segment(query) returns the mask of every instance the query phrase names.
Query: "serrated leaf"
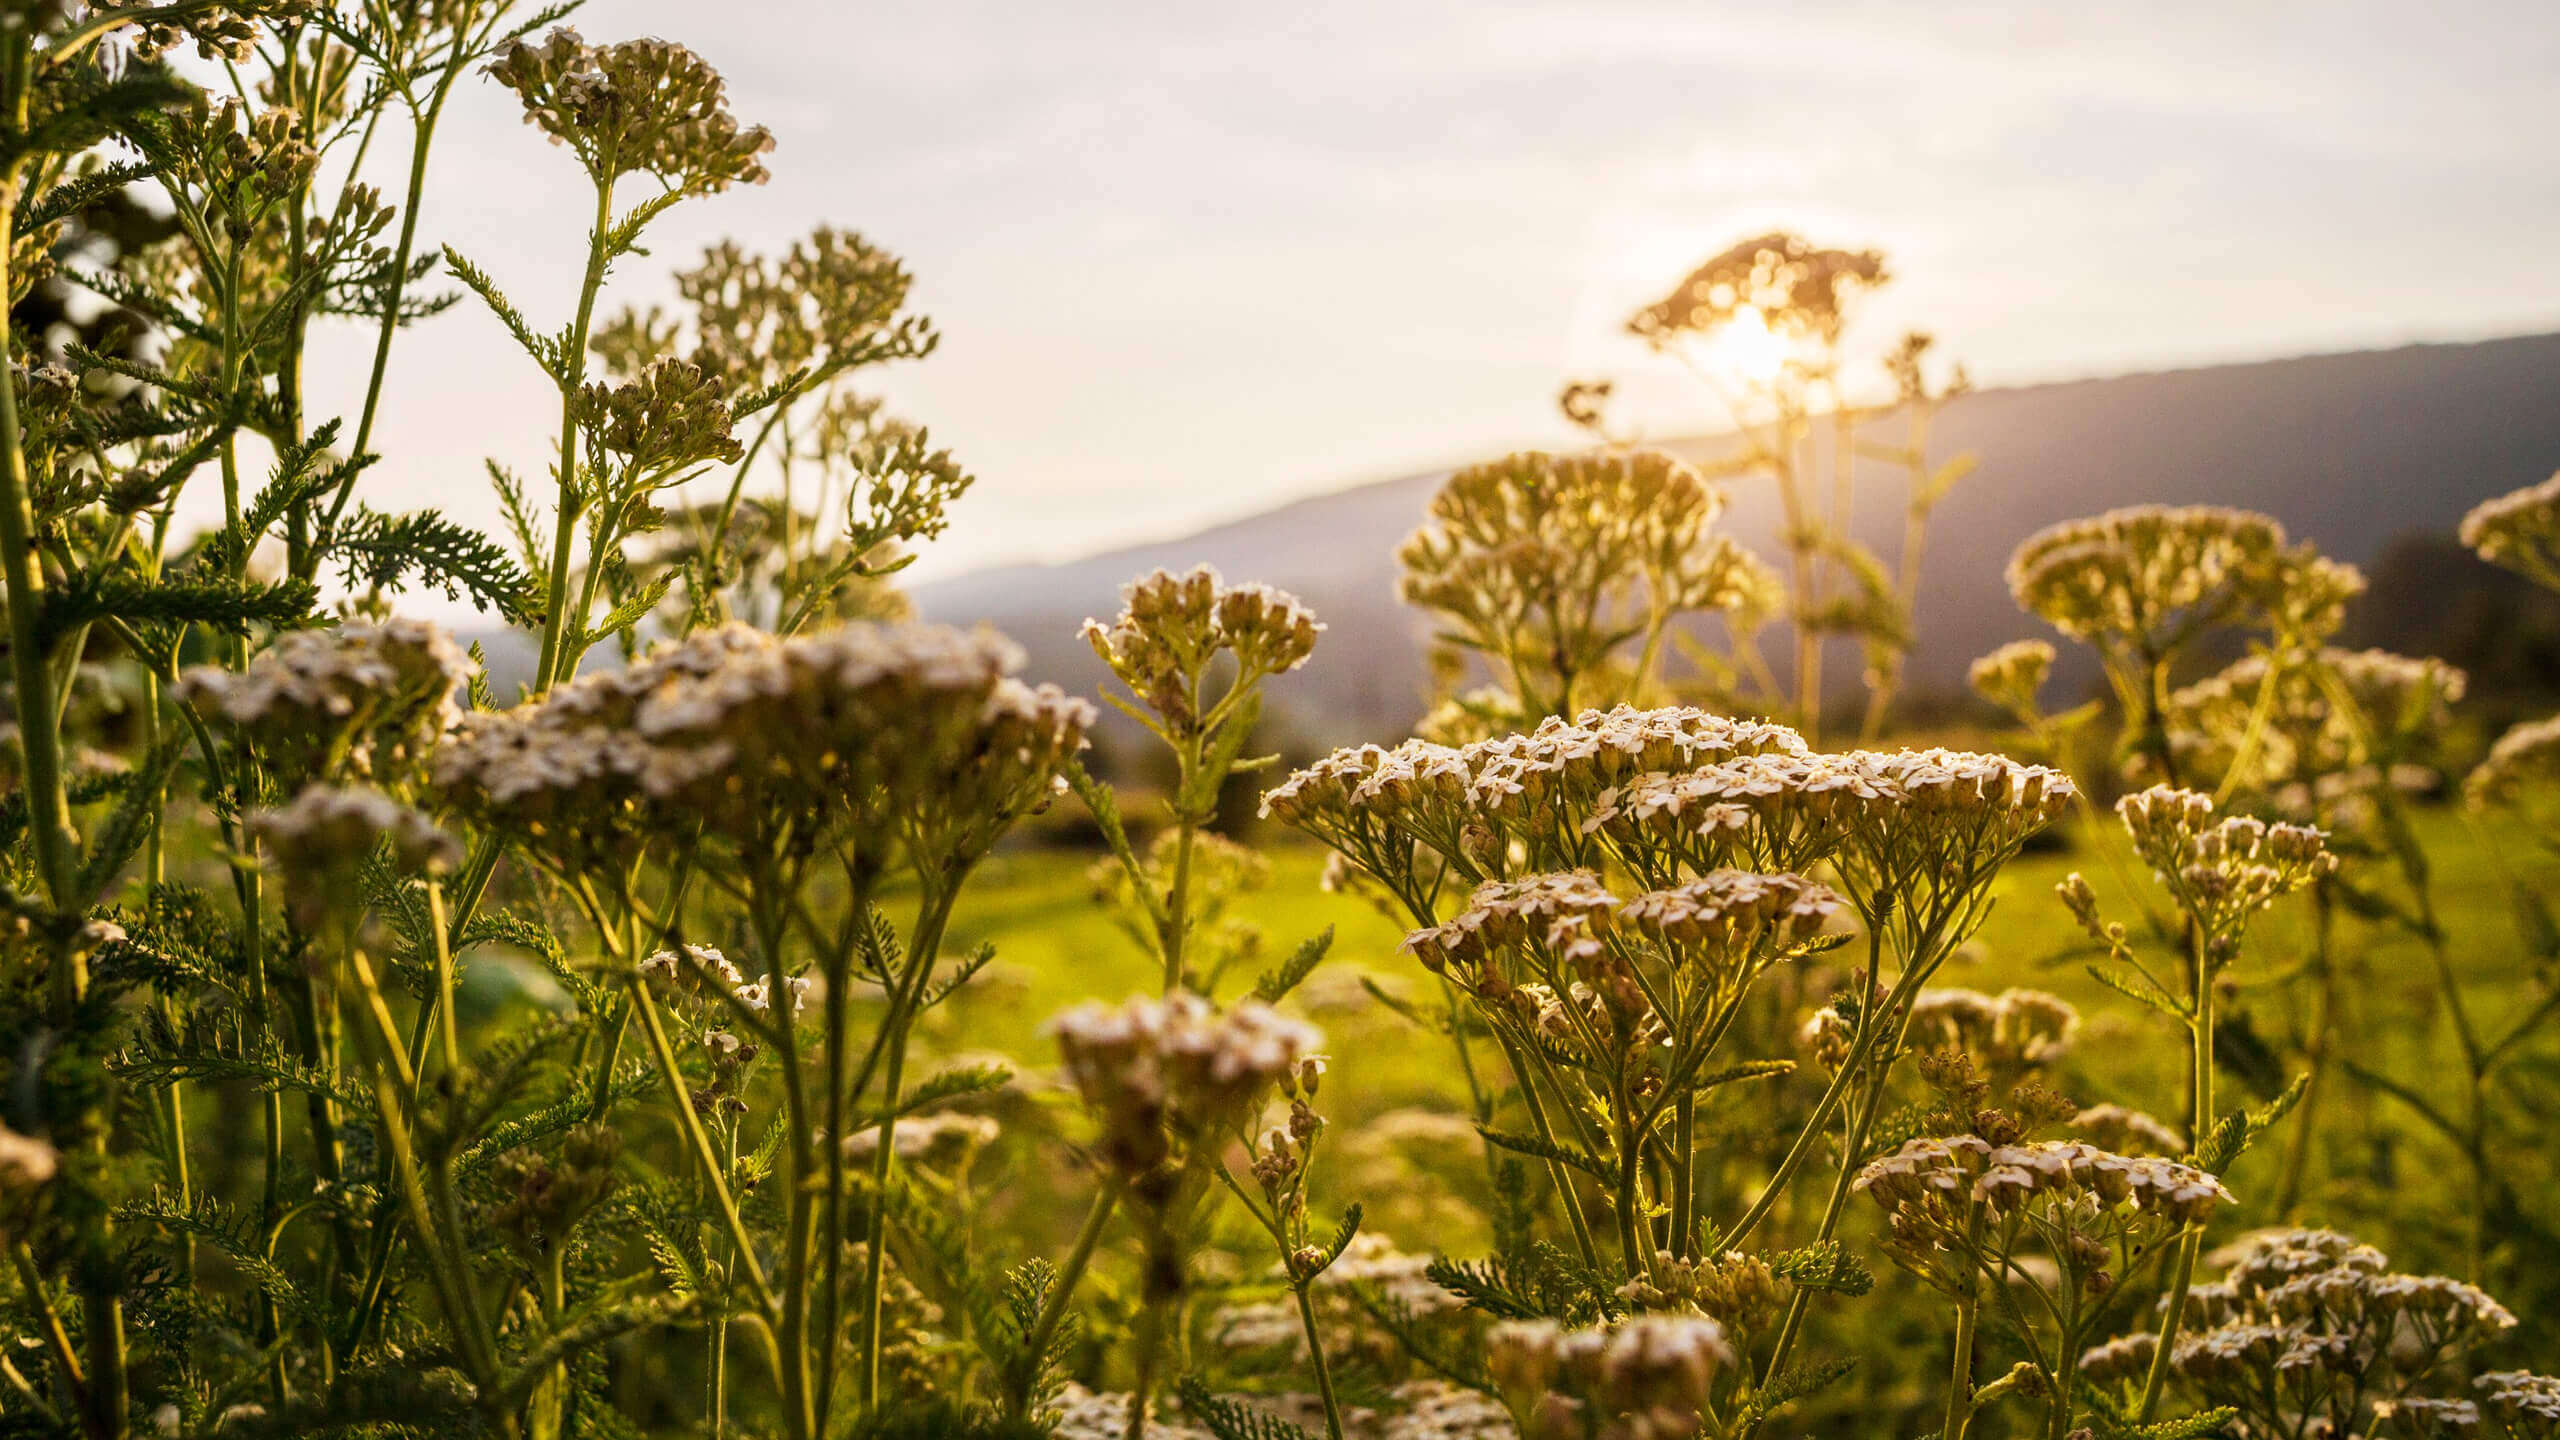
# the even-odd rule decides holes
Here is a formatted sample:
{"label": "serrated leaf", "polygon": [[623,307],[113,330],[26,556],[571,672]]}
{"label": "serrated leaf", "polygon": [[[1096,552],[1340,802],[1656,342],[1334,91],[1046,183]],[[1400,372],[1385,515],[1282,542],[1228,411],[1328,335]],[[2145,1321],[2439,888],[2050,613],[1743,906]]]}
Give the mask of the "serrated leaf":
{"label": "serrated leaf", "polygon": [[1263,972],[1252,993],[1253,998],[1266,1004],[1276,1003],[1290,993],[1310,975],[1328,952],[1335,935],[1335,927],[1327,926],[1322,932],[1302,943],[1277,970]]}
{"label": "serrated leaf", "polygon": [[1607,1184],[1616,1184],[1616,1168],[1613,1163],[1578,1147],[1550,1141],[1537,1136],[1512,1133],[1481,1124],[1475,1127],[1485,1142],[1498,1148],[1582,1170]]}
{"label": "serrated leaf", "polygon": [[2098,983],[2147,1007],[2184,1022],[2190,1018],[2186,1006],[2137,972],[2120,966],[2089,964],[2084,969]]}

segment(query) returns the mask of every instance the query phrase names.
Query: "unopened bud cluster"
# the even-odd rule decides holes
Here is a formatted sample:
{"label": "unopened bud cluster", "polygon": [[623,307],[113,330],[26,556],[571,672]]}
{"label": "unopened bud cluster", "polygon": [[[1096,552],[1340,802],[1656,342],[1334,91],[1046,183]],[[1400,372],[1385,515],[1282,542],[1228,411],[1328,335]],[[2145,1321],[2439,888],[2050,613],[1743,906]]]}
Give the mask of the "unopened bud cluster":
{"label": "unopened bud cluster", "polygon": [[600,186],[631,173],[652,174],[674,188],[713,193],[735,183],[763,183],[769,176],[760,158],[774,146],[772,136],[761,126],[741,126],[729,110],[723,79],[709,64],[687,48],[664,40],[641,39],[603,46],[588,45],[573,28],[559,27],[538,42],[515,40],[499,53],[487,72],[522,100],[528,122],[576,152]]}
{"label": "unopened bud cluster", "polygon": [[1297,598],[1264,585],[1227,585],[1212,567],[1200,566],[1179,575],[1160,569],[1123,587],[1123,611],[1110,625],[1088,619],[1081,633],[1114,675],[1176,734],[1193,734],[1204,721],[1201,687],[1204,674],[1220,655],[1232,656],[1239,671],[1233,683],[1240,687],[1299,668],[1309,658],[1323,627]]}
{"label": "unopened bud cluster", "polygon": [[2200,792],[2159,786],[2121,798],[2116,808],[2138,854],[2197,923],[2207,943],[2210,962],[2227,965],[2247,920],[2283,896],[2335,871],[2337,864],[2320,829],[2292,824],[2270,824],[2245,815],[2216,819],[2213,798]]}

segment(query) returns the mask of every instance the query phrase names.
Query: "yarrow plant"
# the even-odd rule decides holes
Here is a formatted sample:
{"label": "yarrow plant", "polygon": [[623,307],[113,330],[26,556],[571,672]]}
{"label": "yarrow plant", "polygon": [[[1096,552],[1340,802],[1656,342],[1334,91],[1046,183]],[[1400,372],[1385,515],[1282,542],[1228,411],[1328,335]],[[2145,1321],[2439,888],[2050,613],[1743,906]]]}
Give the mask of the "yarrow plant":
{"label": "yarrow plant", "polygon": [[[1740,447],[1696,466],[1612,432],[1604,385],[1568,397],[1601,446],[1460,468],[1400,553],[1406,598],[1437,626],[1439,708],[1416,739],[1337,749],[1284,772],[1264,720],[1327,633],[1299,598],[1202,568],[1146,574],[1085,631],[1120,731],[1086,764],[1105,711],[1026,678],[1010,640],[912,620],[894,577],[949,524],[970,475],[868,385],[937,343],[898,258],[834,224],[762,253],[722,241],[671,265],[672,301],[630,306],[616,290],[670,213],[763,181],[777,151],[704,57],[664,39],[593,42],[509,1],[100,0],[28,7],[0,27],[0,287],[14,310],[0,407],[0,561],[11,675],[0,777],[0,1419],[12,1436],[237,1440],[283,1435],[1033,1440],[1634,1440],[2006,1425],[2058,1437],[2560,1434],[2560,1381],[2517,1368],[2547,1334],[2530,1148],[2560,936],[2534,883],[2560,810],[2560,728],[2528,719],[2457,785],[2466,678],[2449,664],[2333,644],[2360,579],[2258,515],[2207,508],[2122,510],[2033,536],[2011,569],[2020,602],[2107,666],[2122,764],[2086,763],[2109,707],[2044,712],[2060,656],[2026,639],[1974,667],[2028,757],[1881,739],[1904,683],[1929,514],[1969,463],[1930,457],[1930,419],[1966,387],[1914,336],[1884,355],[1884,403],[1850,379],[1850,320],[1883,260],[1770,234],[1713,258],[1630,327],[1668,355],[1761,337],[1781,356],[1734,397]],[[559,404],[547,466],[492,474],[506,534],[372,506],[400,338],[447,307],[440,269],[485,308]],[[474,104],[522,115],[591,210],[575,291],[522,307],[421,222],[443,116]],[[2098,963],[2016,968],[2013,864],[2046,843],[2091,847],[2153,884],[2061,889]],[[2527,938],[2516,976],[2440,903],[2423,803],[2457,793]],[[2482,556],[2552,584],[2556,493],[2547,485],[2487,505],[2464,528]],[[1363,944],[1262,932],[1322,851],[1329,886],[1389,917]],[[2334,1205],[2459,1278],[2401,1274],[2336,1232],[2207,1235]],[[1779,484],[1785,563],[1766,568],[1719,531],[1726,481]],[[1908,474],[1897,564],[1852,537],[1861,458]],[[1828,639],[1864,652],[1863,749],[1821,746]],[[1062,863],[1109,916],[1040,920],[1030,959],[996,953],[1021,904]],[[315,411],[311,357],[344,324],[371,355],[343,419]],[[513,632],[487,652],[401,610],[433,593]],[[2301,1118],[2273,1184],[2240,1163],[2289,1109]],[[2127,1025],[2107,993],[2169,1016],[2184,1053]],[[2138,1092],[2155,1053],[2186,1075],[2183,1103]],[[1797,650],[1783,683],[1756,637],[1783,621]]]}

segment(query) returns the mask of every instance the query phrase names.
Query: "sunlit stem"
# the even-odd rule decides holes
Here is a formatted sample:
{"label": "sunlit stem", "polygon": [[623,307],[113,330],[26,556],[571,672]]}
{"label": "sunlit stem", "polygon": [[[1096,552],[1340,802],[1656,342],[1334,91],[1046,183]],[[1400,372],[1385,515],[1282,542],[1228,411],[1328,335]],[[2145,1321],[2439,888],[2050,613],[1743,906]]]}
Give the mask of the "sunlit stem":
{"label": "sunlit stem", "polygon": [[891,1027],[881,1089],[879,1139],[873,1158],[872,1197],[859,1311],[864,1328],[860,1378],[862,1407],[867,1413],[878,1405],[883,1341],[883,1287],[889,1186],[895,1157],[895,1126],[902,1084],[907,1041],[925,985],[935,966],[944,929],[959,888],[957,875],[936,880],[926,898],[908,947],[909,980],[887,1019]]}
{"label": "sunlit stem", "polygon": [[[2190,998],[2191,1091],[2194,1096],[2189,1142],[2192,1149],[2200,1151],[2211,1132],[2214,1076],[2214,988],[2207,964],[2205,944],[2200,940],[2194,948],[2192,971],[2196,979]],[[2203,1240],[2203,1224],[2191,1222],[2181,1239],[2154,1356],[2146,1378],[2136,1418],[2138,1424],[2149,1424],[2161,1400]]]}
{"label": "sunlit stem", "polygon": [[[533,693],[546,693],[573,661],[566,654],[569,580],[578,518],[584,507],[578,488],[578,443],[577,407],[596,300],[608,265],[608,233],[611,227],[614,157],[608,154],[599,168],[594,225],[575,318],[557,362],[562,411],[557,462],[558,486],[553,548],[546,582],[544,628]],[[585,616],[576,617],[582,630]]]}

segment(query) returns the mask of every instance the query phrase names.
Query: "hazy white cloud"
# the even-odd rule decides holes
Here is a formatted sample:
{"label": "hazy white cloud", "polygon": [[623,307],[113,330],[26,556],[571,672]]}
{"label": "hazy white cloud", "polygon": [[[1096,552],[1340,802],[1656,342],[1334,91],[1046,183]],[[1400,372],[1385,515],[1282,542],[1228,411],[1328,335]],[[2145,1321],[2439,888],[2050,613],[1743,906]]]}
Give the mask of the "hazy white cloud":
{"label": "hazy white cloud", "polygon": [[[1766,4],[1389,0],[1285,6],[751,1],[593,0],[576,21],[592,39],[655,32],[692,43],[728,71],[740,112],[777,130],[773,185],[680,207],[613,294],[658,299],[665,270],[722,234],[774,246],[819,220],[854,226],[909,258],[946,348],[883,386],[982,477],[931,571],[1169,532],[1295,494],[1560,434],[1550,402],[1564,376],[1640,362],[1615,325],[1709,250],[1770,223],[1890,250],[1902,279],[1871,312],[1874,333],[1924,324],[1994,383],[2299,350],[2525,330],[2560,321],[2560,172],[2546,151],[2560,124],[2560,25],[2547,4]],[[383,434],[389,498],[488,519],[481,457],[539,469],[555,403],[491,322],[464,307],[412,338]],[[458,97],[426,228],[486,264],[544,322],[574,284],[587,203],[569,157],[544,145],[492,85]],[[361,342],[337,337],[314,366],[321,400],[353,389]]]}

